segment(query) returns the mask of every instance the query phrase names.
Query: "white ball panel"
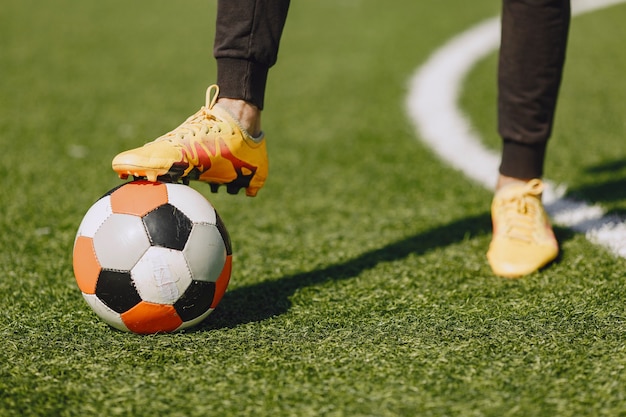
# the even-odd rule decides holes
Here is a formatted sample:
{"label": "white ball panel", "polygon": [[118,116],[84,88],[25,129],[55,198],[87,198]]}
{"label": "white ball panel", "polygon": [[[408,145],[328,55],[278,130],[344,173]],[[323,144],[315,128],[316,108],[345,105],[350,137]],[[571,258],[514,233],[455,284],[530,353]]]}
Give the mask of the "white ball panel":
{"label": "white ball panel", "polygon": [[88,294],[82,293],[83,297],[97,315],[105,322],[111,326],[120,330],[129,331],[129,330],[124,324],[119,314],[111,309],[107,306],[94,294]]}
{"label": "white ball panel", "polygon": [[216,216],[214,208],[202,194],[188,186],[180,184],[173,184],[167,183],[168,197],[168,202],[173,205],[188,216],[193,223],[203,223],[216,224]]}
{"label": "white ball panel", "polygon": [[99,262],[103,268],[118,270],[130,270],[150,246],[150,242],[145,230],[142,220],[138,217],[133,215],[115,213],[108,217],[94,236],[94,245]]}
{"label": "white ball panel", "polygon": [[227,255],[225,244],[219,231],[216,226],[209,224],[195,224],[188,239],[185,247],[183,251],[194,280],[216,282],[224,266]]}
{"label": "white ball panel", "polygon": [[184,256],[180,251],[159,247],[151,247],[137,263],[131,271],[131,277],[140,296],[145,301],[162,304],[174,304],[185,291],[191,282],[191,275]]}
{"label": "white ball panel", "polygon": [[204,320],[204,319],[210,315],[210,313],[215,309],[211,308],[208,310],[200,316],[196,318],[183,323],[177,330],[181,330],[187,328],[192,327],[198,324]]}
{"label": "white ball panel", "polygon": [[92,205],[85,215],[78,229],[77,236],[83,236],[93,238],[93,237],[98,229],[102,224],[112,213],[110,196],[105,196]]}

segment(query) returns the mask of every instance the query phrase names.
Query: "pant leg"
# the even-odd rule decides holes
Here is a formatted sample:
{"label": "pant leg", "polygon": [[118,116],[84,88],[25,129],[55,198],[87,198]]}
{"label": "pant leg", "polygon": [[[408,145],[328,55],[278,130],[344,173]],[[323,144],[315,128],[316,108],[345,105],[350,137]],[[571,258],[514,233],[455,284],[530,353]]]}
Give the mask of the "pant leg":
{"label": "pant leg", "polygon": [[216,31],[214,47],[214,56],[217,62],[217,82],[220,87],[220,97],[243,99],[263,109],[265,92],[269,68],[276,63],[280,40],[287,16],[290,0],[218,0]]}
{"label": "pant leg", "polygon": [[561,81],[566,49],[570,18],[570,0],[503,0],[502,21],[502,34],[498,73],[498,130],[503,140],[502,159],[500,169],[500,174],[520,178],[537,178],[542,176],[546,145],[551,134],[558,93]]}

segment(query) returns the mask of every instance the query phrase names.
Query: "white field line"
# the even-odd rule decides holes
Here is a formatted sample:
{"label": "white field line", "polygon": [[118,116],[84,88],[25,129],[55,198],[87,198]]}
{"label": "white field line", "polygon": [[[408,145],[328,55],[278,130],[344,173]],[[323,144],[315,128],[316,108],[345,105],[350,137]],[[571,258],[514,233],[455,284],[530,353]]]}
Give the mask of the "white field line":
{"label": "white field line", "polygon": [[[442,159],[485,187],[493,189],[498,173],[500,155],[485,147],[466,116],[462,113],[457,104],[464,78],[474,65],[499,47],[500,37],[500,19],[496,16],[458,35],[434,53],[424,65],[419,68],[411,79],[406,103],[408,115],[415,126],[418,136]],[[616,216],[609,216],[601,206],[563,197],[567,188],[563,185],[557,186],[547,179],[543,198],[546,209],[556,224],[585,234],[590,241],[605,247],[618,256],[626,258],[626,223]],[[572,0],[573,14],[580,14],[626,2],[626,0]]]}

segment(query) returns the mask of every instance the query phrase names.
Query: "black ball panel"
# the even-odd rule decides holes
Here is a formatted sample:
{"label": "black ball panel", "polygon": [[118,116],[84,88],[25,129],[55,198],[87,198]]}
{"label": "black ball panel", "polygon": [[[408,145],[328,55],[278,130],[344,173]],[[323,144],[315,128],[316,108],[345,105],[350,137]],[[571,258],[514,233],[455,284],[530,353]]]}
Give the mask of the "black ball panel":
{"label": "black ball panel", "polygon": [[208,311],[213,301],[215,290],[215,282],[198,281],[194,280],[188,287],[185,292],[173,306],[183,321],[188,321],[196,318]]}
{"label": "black ball panel", "polygon": [[111,309],[120,314],[125,312],[141,302],[141,298],[132,281],[130,271],[118,271],[103,269],[100,273],[97,281],[95,293],[98,298]]}
{"label": "black ball panel", "polygon": [[150,241],[153,246],[159,246],[171,249],[180,250],[184,248],[193,226],[192,222],[186,215],[171,204],[164,204],[145,215],[142,219],[146,228]]}

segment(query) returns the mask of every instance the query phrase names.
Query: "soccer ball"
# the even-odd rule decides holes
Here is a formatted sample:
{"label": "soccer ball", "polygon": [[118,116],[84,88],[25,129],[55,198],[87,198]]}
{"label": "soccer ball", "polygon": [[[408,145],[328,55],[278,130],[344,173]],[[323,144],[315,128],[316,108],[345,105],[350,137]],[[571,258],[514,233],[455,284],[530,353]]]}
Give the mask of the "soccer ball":
{"label": "soccer ball", "polygon": [[213,206],[198,192],[187,185],[144,181],[133,181],[112,189],[96,202],[86,213],[78,229],[73,250],[73,266],[75,278],[85,300],[99,317],[114,328],[141,334],[175,331],[193,326],[201,322],[216,308],[227,288],[232,271],[232,248],[226,228]]}

